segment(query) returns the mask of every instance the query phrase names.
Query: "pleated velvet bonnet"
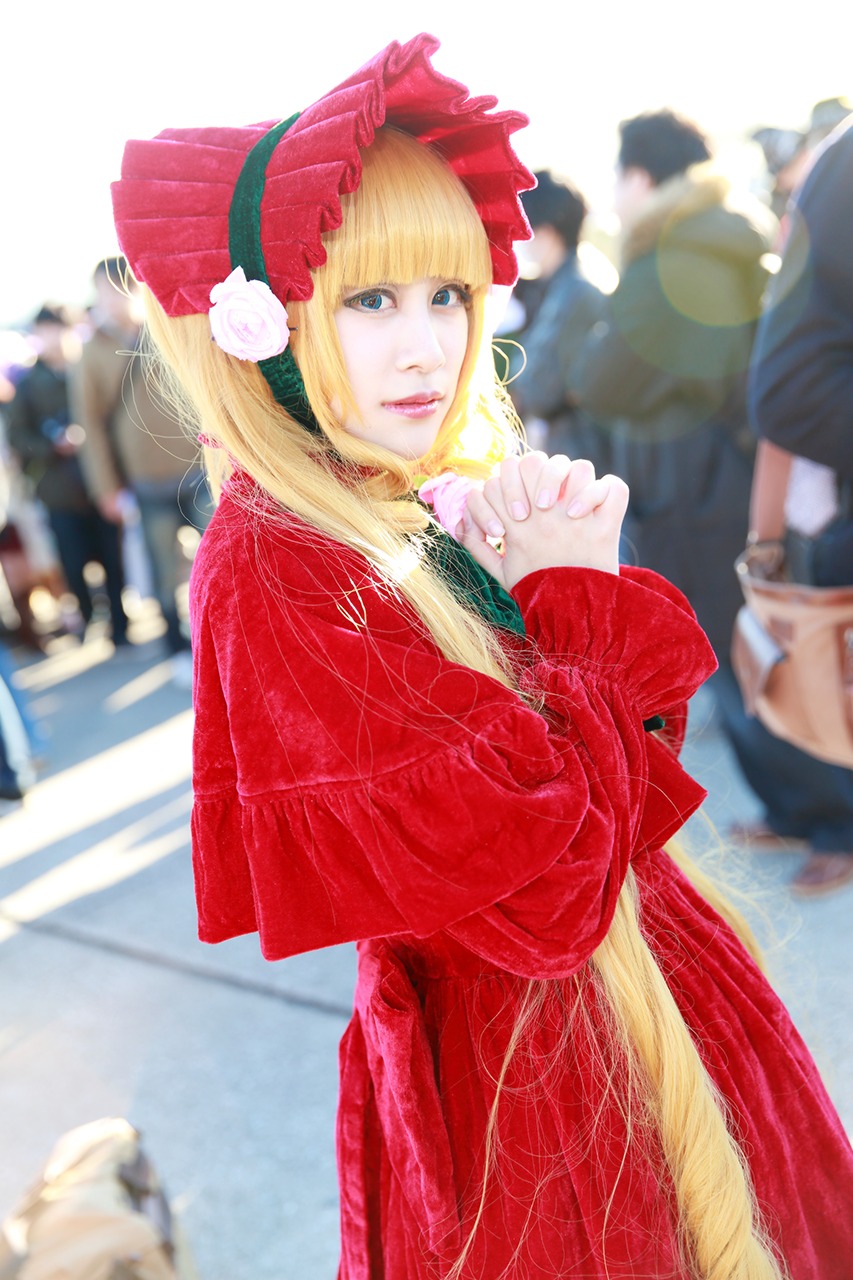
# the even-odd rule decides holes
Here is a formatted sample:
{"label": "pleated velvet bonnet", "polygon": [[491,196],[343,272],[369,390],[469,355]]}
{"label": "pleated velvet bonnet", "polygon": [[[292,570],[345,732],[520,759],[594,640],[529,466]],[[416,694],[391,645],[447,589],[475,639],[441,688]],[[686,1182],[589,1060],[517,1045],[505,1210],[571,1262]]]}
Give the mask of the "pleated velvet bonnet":
{"label": "pleated velvet bonnet", "polygon": [[371,145],[377,129],[388,123],[436,149],[466,187],[487,232],[495,284],[512,285],[518,275],[513,243],[531,236],[517,193],[535,186],[535,179],[516,157],[509,136],[528,122],[522,113],[494,110],[498,100],[490,96],[471,97],[465,86],[439,73],[429,61],[440,44],[432,35],[421,34],[402,45],[395,41],[336,88],[302,112],[285,119],[241,127],[166,129],[151,140],[131,140],[125,146],[120,179],[111,186],[118,241],[136,280],[145,284],[170,317],[210,312],[214,337],[229,353],[257,362],[282,407],[311,429],[315,424],[287,341],[286,304],[313,295],[312,272],[327,260],[321,236],[342,225],[341,195],[357,190],[361,177],[361,150]]}

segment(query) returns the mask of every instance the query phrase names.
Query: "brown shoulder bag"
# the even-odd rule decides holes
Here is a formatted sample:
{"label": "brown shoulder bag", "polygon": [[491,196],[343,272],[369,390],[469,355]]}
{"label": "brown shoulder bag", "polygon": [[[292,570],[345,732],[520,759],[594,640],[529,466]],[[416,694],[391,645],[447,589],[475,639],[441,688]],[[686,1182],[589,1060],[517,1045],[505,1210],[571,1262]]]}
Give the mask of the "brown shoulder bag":
{"label": "brown shoulder bag", "polygon": [[853,587],[821,587],[799,584],[766,576],[766,547],[760,546],[746,548],[734,565],[746,600],[735,623],[731,658],[747,711],[759,718],[771,732],[817,758],[853,769]]}

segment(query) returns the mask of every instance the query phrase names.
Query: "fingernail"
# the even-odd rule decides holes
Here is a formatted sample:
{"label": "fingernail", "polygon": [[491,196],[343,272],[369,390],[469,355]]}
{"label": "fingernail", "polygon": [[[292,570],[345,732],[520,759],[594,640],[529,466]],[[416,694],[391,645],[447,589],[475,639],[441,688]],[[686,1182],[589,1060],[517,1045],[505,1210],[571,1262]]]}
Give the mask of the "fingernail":
{"label": "fingernail", "polygon": [[567,514],[571,517],[576,517],[584,515],[586,510],[584,502],[579,499],[574,499],[567,508]]}
{"label": "fingernail", "polygon": [[504,536],[505,530],[502,524],[496,520],[491,520],[487,526],[487,532],[491,537],[498,538]]}
{"label": "fingernail", "polygon": [[542,491],[537,495],[536,502],[537,507],[541,509],[549,509],[553,504],[553,495],[548,491]]}
{"label": "fingernail", "polygon": [[518,520],[522,520],[526,519],[529,513],[528,509],[525,504],[519,501],[516,501],[511,504],[511,513],[514,519]]}

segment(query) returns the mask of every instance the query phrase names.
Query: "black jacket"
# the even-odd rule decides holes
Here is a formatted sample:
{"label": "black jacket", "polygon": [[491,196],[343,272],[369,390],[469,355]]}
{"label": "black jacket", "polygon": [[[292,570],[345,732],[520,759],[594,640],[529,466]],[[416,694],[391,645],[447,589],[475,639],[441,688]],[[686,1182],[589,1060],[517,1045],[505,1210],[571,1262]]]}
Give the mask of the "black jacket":
{"label": "black jacket", "polygon": [[88,513],[93,509],[84,484],[80,464],[76,456],[64,456],[57,452],[54,443],[57,437],[70,423],[67,375],[52,368],[40,359],[19,380],[8,414],[8,442],[19,461],[22,470],[34,486],[35,492],[48,510]]}
{"label": "black jacket", "polygon": [[782,266],[771,287],[768,307],[760,322],[750,376],[750,409],[756,432],[791,453],[828,465],[845,477],[853,479],[853,124],[832,135],[815,161],[790,210],[790,226]]}
{"label": "black jacket", "polygon": [[599,473],[611,469],[605,448],[606,437],[568,391],[572,368],[589,333],[605,314],[605,294],[583,273],[576,253],[571,253],[550,279],[533,323],[518,337],[526,355],[524,367],[508,389],[523,421],[535,417],[548,423],[546,450],[549,454],[562,453],[591,458]]}
{"label": "black jacket", "polygon": [[623,560],[656,569],[686,593],[721,660],[727,656],[734,619],[742,598],[732,566],[746,539],[754,446],[746,410],[746,377],[767,274],[764,262],[775,228],[775,218],[757,206],[748,214],[731,206],[727,182],[705,166],[697,166],[659,186],[626,237],[620,283],[609,299],[607,320],[592,333],[571,371],[569,388],[588,411],[609,427],[612,470],[625,478],[631,490],[623,541]]}

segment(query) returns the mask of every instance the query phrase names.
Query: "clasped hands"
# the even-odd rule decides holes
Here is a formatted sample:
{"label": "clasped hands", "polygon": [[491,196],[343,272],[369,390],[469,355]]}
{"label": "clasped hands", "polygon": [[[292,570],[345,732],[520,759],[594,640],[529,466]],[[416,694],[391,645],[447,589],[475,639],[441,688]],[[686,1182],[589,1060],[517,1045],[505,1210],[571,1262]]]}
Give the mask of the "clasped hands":
{"label": "clasped hands", "polygon": [[630,492],[624,481],[612,474],[596,478],[593,464],[585,459],[571,460],[565,456],[533,451],[521,457],[512,456],[504,460],[497,474],[471,492],[456,537],[475,559],[508,590],[527,574],[547,567],[586,567],[616,574],[619,569],[619,538]]}

